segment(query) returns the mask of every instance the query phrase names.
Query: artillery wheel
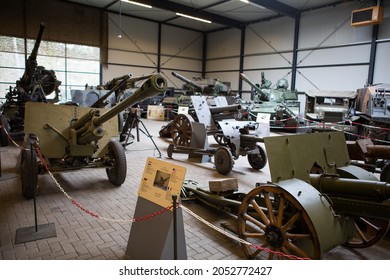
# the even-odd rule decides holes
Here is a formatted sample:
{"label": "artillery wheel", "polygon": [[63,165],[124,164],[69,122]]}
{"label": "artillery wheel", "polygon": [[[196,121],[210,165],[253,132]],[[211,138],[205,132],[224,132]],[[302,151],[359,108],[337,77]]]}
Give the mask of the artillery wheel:
{"label": "artillery wheel", "polygon": [[267,158],[265,152],[261,146],[260,145],[256,145],[257,148],[259,152],[259,154],[249,154],[247,155],[248,161],[252,168],[258,170],[264,168],[267,163]]}
{"label": "artillery wheel", "polygon": [[258,257],[272,259],[292,259],[302,258],[321,259],[321,254],[320,243],[313,224],[308,214],[299,202],[290,194],[283,189],[272,185],[264,185],[255,188],[245,196],[240,207],[238,215],[238,227],[239,237],[248,242],[248,244],[242,244],[246,257],[250,259],[254,259]]}
{"label": "artillery wheel", "polygon": [[386,163],[384,167],[382,168],[380,176],[380,181],[390,183],[390,163]]}
{"label": "artillery wheel", "polygon": [[173,153],[174,149],[174,145],[173,144],[169,144],[167,151],[167,154],[169,158],[172,158]]}
{"label": "artillery wheel", "polygon": [[38,168],[36,152],[34,149],[30,150],[31,149],[21,149],[21,162],[20,169],[22,185],[22,194],[25,199],[30,199],[34,198],[36,191],[38,179]]}
{"label": "artillery wheel", "polygon": [[230,173],[233,167],[234,162],[233,159],[232,155],[229,149],[223,146],[218,148],[215,154],[215,161],[214,159],[215,166],[218,172],[223,175],[226,175]]}
{"label": "artillery wheel", "polygon": [[347,247],[354,248],[364,248],[369,247],[375,244],[381,240],[386,234],[389,228],[390,222],[389,220],[385,220],[372,218],[361,217],[357,217],[355,220],[355,236],[350,240],[346,244]]}
{"label": "artillery wheel", "polygon": [[179,114],[174,118],[171,130],[173,142],[176,146],[186,146],[186,147],[190,146],[191,139],[193,130],[192,123],[194,120],[190,115],[186,114]]}
{"label": "artillery wheel", "polygon": [[111,161],[110,163],[110,167],[106,167],[106,172],[109,180],[113,185],[118,186],[122,185],[126,179],[127,167],[126,157],[125,152],[123,147],[119,142],[115,141],[109,141],[108,146],[108,155]]}
{"label": "artillery wheel", "polygon": [[217,134],[213,135],[213,136],[215,140],[219,145],[226,146],[229,144],[229,138],[222,134]]}

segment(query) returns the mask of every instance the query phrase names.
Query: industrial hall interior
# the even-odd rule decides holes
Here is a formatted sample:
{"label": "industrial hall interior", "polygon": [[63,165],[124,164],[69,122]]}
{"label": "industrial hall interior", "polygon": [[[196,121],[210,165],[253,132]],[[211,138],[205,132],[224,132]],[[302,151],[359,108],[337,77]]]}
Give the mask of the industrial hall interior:
{"label": "industrial hall interior", "polygon": [[0,260],[390,260],[390,119],[390,1],[373,0],[135,0],[15,0],[2,2],[0,31]]}

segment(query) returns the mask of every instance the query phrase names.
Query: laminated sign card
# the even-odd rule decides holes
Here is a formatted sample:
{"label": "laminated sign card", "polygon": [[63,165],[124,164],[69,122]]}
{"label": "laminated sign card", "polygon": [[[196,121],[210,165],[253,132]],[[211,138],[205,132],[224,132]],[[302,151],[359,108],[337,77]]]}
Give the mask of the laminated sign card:
{"label": "laminated sign card", "polygon": [[172,195],[180,196],[181,188],[185,177],[186,169],[185,167],[154,158],[148,158],[145,167],[139,190],[139,196],[165,208],[172,205]]}

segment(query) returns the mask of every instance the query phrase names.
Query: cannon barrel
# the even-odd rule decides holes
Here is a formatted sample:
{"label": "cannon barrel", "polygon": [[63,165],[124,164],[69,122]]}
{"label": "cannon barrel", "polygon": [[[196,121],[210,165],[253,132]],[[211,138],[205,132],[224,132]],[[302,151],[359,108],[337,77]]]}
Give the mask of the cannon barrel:
{"label": "cannon barrel", "polygon": [[37,38],[35,42],[34,47],[29,57],[26,62],[25,71],[22,77],[20,82],[20,86],[24,88],[29,85],[32,78],[35,72],[35,70],[37,66],[37,61],[36,61],[38,54],[38,49],[39,49],[45,27],[45,23],[41,23]]}
{"label": "cannon barrel", "polygon": [[263,92],[261,88],[260,88],[249,79],[242,73],[240,73],[240,79],[243,80],[253,87],[262,97],[265,100],[269,100],[269,98],[267,94]]}
{"label": "cannon barrel", "polygon": [[320,191],[329,195],[336,196],[340,196],[361,197],[367,199],[373,199],[386,200],[390,199],[390,184],[381,181],[361,180],[343,178],[333,177],[329,177],[321,175],[315,174],[310,174],[310,184]]}
{"label": "cannon barrel", "polygon": [[202,86],[187,78],[175,72],[172,72],[172,75],[177,78],[186,83],[187,84],[188,84],[202,91],[203,89],[203,87]]}
{"label": "cannon barrel", "polygon": [[241,105],[237,104],[232,104],[234,105],[230,105],[218,107],[209,107],[210,111],[212,115],[227,112],[231,113],[232,112],[237,112],[241,109]]}
{"label": "cannon barrel", "polygon": [[86,114],[80,117],[72,126],[71,130],[74,130],[77,137],[77,144],[86,144],[101,139],[104,134],[104,129],[100,126],[121,112],[139,102],[145,99],[156,95],[166,90],[167,86],[167,82],[165,78],[159,74],[155,74],[145,81],[141,87],[136,90],[133,94],[101,115],[99,109],[92,109]]}
{"label": "cannon barrel", "polygon": [[155,74],[145,81],[142,86],[135,91],[132,95],[109,110],[99,117],[93,120],[93,124],[96,126],[102,125],[102,124],[118,114],[126,109],[139,102],[150,97],[152,97],[160,93],[165,91],[167,87],[167,82],[165,78],[159,74]]}

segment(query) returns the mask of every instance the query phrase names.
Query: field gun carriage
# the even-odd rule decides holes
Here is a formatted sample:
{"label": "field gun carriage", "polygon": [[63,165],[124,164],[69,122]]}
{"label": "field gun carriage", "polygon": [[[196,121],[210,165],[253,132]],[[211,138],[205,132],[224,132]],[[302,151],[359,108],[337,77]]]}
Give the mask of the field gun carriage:
{"label": "field gun carriage", "polygon": [[126,159],[123,146],[116,140],[119,136],[117,115],[123,111],[144,99],[158,94],[166,90],[167,82],[165,78],[159,74],[143,77],[147,80],[131,95],[110,109],[81,107],[72,105],[59,105],[46,103],[30,102],[26,103],[25,137],[24,144],[25,149],[21,150],[19,163],[22,182],[22,194],[27,199],[34,197],[38,178],[38,174],[46,173],[47,169],[54,172],[79,169],[89,167],[105,167],[109,181],[114,185],[119,186],[125,181],[127,169]]}
{"label": "field gun carriage", "polygon": [[[173,143],[168,146],[168,157],[172,157],[172,153],[182,153],[215,156],[214,162],[217,170],[220,174],[227,175],[233,169],[234,160],[241,156],[247,156],[250,166],[255,169],[260,170],[266,165],[267,161],[265,152],[259,143],[263,141],[259,135],[261,132],[259,123],[251,121],[245,121],[237,120],[241,107],[239,104],[227,105],[227,101],[221,97],[215,97],[215,103],[221,106],[212,107],[208,105],[204,96],[192,96],[191,98],[196,114],[196,122],[190,114],[178,114],[172,122],[171,132]],[[207,138],[211,134],[220,146],[218,149],[209,148]]]}
{"label": "field gun carriage", "polygon": [[239,192],[236,187],[215,191],[192,181],[186,181],[183,185],[182,200],[194,198],[210,206],[234,215],[237,221],[235,231],[239,237],[246,242],[242,244],[245,255],[252,260],[258,258],[279,259],[298,258],[321,259],[325,253],[338,246],[343,245],[352,248],[366,248],[379,242],[387,233],[390,222],[390,184],[379,180],[370,172],[350,164],[343,132],[324,132],[318,133],[269,137],[264,138],[271,174],[271,182],[256,184],[255,188],[247,193]]}

